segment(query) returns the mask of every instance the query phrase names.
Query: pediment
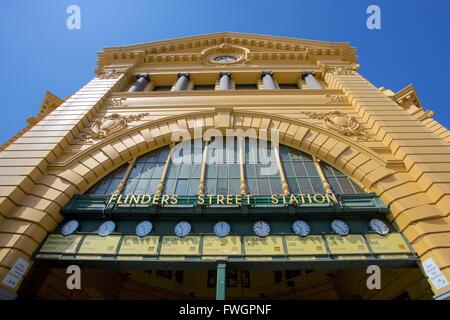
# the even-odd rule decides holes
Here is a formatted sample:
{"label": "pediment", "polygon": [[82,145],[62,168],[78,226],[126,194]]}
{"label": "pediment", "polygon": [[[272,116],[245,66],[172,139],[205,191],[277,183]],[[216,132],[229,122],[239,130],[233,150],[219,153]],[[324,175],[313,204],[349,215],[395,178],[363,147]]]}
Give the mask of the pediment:
{"label": "pediment", "polygon": [[217,33],[185,37],[176,39],[159,41],[127,46],[105,48],[99,55],[99,65],[104,66],[112,62],[112,60],[136,60],[142,62],[157,62],[194,60],[199,60],[202,53],[206,50],[210,50],[225,44],[226,45],[243,48],[247,50],[250,58],[270,55],[274,55],[290,57],[294,56],[305,59],[310,59],[315,56],[327,56],[338,57],[351,63],[355,63],[357,59],[356,52],[356,48],[350,47],[349,42],[328,42],[271,36],[228,32]]}

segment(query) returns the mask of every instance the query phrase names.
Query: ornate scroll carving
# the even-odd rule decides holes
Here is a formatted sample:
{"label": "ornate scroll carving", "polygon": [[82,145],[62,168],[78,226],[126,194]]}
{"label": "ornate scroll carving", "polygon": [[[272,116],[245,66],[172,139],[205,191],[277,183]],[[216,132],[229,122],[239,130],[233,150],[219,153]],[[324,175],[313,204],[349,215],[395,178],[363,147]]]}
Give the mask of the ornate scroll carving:
{"label": "ornate scroll carving", "polygon": [[354,117],[346,114],[339,111],[332,111],[327,113],[307,112],[301,112],[304,114],[313,119],[318,119],[323,120],[324,124],[329,128],[342,134],[346,136],[351,136],[359,138],[363,140],[370,140],[373,138],[362,125],[360,125]]}
{"label": "ornate scroll carving", "polygon": [[326,96],[330,99],[329,104],[336,105],[344,105],[349,103],[346,97],[345,96],[335,95],[328,95]]}
{"label": "ornate scroll carving", "polygon": [[86,141],[97,140],[105,138],[111,135],[121,131],[128,127],[128,123],[142,119],[144,117],[149,115],[149,113],[141,113],[136,115],[124,116],[117,114],[113,114],[106,116],[100,120],[96,120],[92,125],[90,129],[90,134],[83,136],[83,140]]}
{"label": "ornate scroll carving", "polygon": [[356,71],[359,70],[360,65],[353,63],[354,64],[342,65],[334,65],[321,63],[323,64],[320,65],[324,73],[331,73],[337,75],[351,75],[355,74]]}
{"label": "ornate scroll carving", "polygon": [[119,71],[113,70],[104,70],[96,75],[97,77],[98,78],[103,80],[110,79],[116,79],[120,77],[120,76],[124,73]]}
{"label": "ornate scroll carving", "polygon": [[120,107],[125,105],[126,98],[124,97],[114,97],[110,99],[110,103],[109,104],[113,107]]}

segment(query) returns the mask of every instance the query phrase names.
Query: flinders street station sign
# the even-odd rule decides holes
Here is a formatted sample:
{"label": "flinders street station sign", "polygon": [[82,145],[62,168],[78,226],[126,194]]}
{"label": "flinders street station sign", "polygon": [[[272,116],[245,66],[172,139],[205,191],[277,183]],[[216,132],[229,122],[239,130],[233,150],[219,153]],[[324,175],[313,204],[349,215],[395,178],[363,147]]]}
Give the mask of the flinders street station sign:
{"label": "flinders street station sign", "polygon": [[[327,193],[325,194],[303,194],[293,195],[295,194],[285,195],[258,196],[248,195],[201,195],[190,197],[183,196],[183,200],[187,200],[188,204],[204,206],[217,205],[252,205],[257,203],[257,199],[271,205],[295,205],[333,203],[339,203],[336,195],[332,193]],[[112,195],[108,201],[108,205],[127,206],[154,206],[175,205],[179,204],[179,195],[168,195],[164,194],[162,195]]]}

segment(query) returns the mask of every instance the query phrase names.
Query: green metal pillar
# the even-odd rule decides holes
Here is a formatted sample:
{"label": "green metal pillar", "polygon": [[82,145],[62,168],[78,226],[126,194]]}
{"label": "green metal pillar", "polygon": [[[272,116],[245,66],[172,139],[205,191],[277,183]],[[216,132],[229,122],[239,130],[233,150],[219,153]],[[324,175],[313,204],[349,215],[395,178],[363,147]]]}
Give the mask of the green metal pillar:
{"label": "green metal pillar", "polygon": [[216,300],[225,300],[226,296],[226,263],[224,262],[219,262],[217,265],[216,286]]}

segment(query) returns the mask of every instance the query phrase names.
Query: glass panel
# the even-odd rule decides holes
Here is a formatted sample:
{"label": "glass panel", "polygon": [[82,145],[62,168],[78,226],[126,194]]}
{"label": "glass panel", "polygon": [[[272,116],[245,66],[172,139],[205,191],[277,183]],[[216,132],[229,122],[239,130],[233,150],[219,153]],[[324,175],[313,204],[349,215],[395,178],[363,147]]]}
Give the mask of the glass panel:
{"label": "glass panel", "polygon": [[228,193],[228,179],[218,179],[217,182],[217,194],[221,194],[223,195]]}
{"label": "glass panel", "polygon": [[185,163],[184,162],[181,166],[180,172],[179,174],[179,178],[188,178],[190,177],[191,169],[191,164]]}
{"label": "glass panel", "polygon": [[269,180],[266,178],[260,178],[262,179],[258,179],[259,195],[271,195],[270,185],[269,184]]}
{"label": "glass panel", "polygon": [[200,180],[198,179],[191,179],[189,183],[188,194],[189,195],[197,195],[198,193]]}
{"label": "glass panel", "polygon": [[206,181],[205,190],[205,194],[207,194],[212,195],[217,194],[216,189],[216,184],[217,180],[215,179],[207,179]]}
{"label": "glass panel", "polygon": [[306,170],[303,164],[303,162],[293,162],[294,169],[297,176],[298,177],[302,177],[306,176]]}
{"label": "glass panel", "polygon": [[150,178],[151,178],[154,170],[155,164],[151,163],[146,163],[143,168],[141,172],[141,173],[140,177],[145,179]]}
{"label": "glass panel", "polygon": [[272,194],[281,194],[283,193],[282,190],[281,180],[279,179],[271,178],[270,181],[272,192]]}
{"label": "glass panel", "polygon": [[249,194],[253,194],[256,195],[260,194],[258,190],[257,181],[256,179],[247,179],[247,191]]}
{"label": "glass panel", "polygon": [[245,176],[248,177],[254,177],[258,176],[256,174],[256,166],[253,164],[246,164]]}
{"label": "glass panel", "polygon": [[129,193],[127,191],[124,193],[129,194],[147,194],[147,190],[148,186],[150,180],[144,179],[140,179],[142,180],[138,180],[135,190],[134,190]]}
{"label": "glass panel", "polygon": [[154,164],[154,166],[152,178],[155,179],[160,179],[162,176],[164,170],[165,164],[166,163],[156,163],[158,164]]}
{"label": "glass panel", "polygon": [[167,179],[165,185],[165,189],[164,193],[169,194],[175,194],[176,181],[178,181],[175,179]]}
{"label": "glass panel", "polygon": [[230,178],[240,178],[240,165],[238,164],[231,164],[229,167],[229,172]]}
{"label": "glass panel", "polygon": [[199,178],[201,177],[201,173],[202,165],[200,164],[194,164],[192,168],[191,177],[194,178]]}
{"label": "glass panel", "polygon": [[241,194],[240,187],[240,179],[231,179],[230,178],[229,183],[230,181],[229,186],[228,194],[234,194],[232,195]]}
{"label": "glass panel", "polygon": [[219,164],[217,165],[218,171],[218,178],[228,178],[228,170],[227,165],[223,164]]}
{"label": "glass panel", "polygon": [[208,179],[211,178],[216,178],[217,176],[217,167],[212,165],[208,165],[207,168],[206,172],[206,176]]}
{"label": "glass panel", "polygon": [[306,193],[304,194],[313,193],[312,191],[313,191],[310,183],[308,178],[299,178],[298,181],[300,187],[301,193]]}
{"label": "glass panel", "polygon": [[148,187],[147,194],[152,195],[156,193],[157,192],[157,188],[159,184],[160,180],[158,179],[152,179],[149,184]]}
{"label": "glass panel", "polygon": [[139,179],[128,179],[128,180],[123,191],[123,194],[133,194],[139,181]]}
{"label": "glass panel", "polygon": [[288,182],[289,189],[291,193],[296,194],[300,193],[300,189],[298,185],[297,179],[295,178],[287,178]]}
{"label": "glass panel", "polygon": [[320,178],[311,178],[310,181],[312,185],[314,193],[325,193],[325,191],[322,182]]}
{"label": "glass panel", "polygon": [[308,176],[315,177],[319,176],[318,172],[314,163],[312,162],[304,162]]}
{"label": "glass panel", "polygon": [[187,195],[188,180],[186,179],[178,179],[176,187],[175,194],[180,195]]}

